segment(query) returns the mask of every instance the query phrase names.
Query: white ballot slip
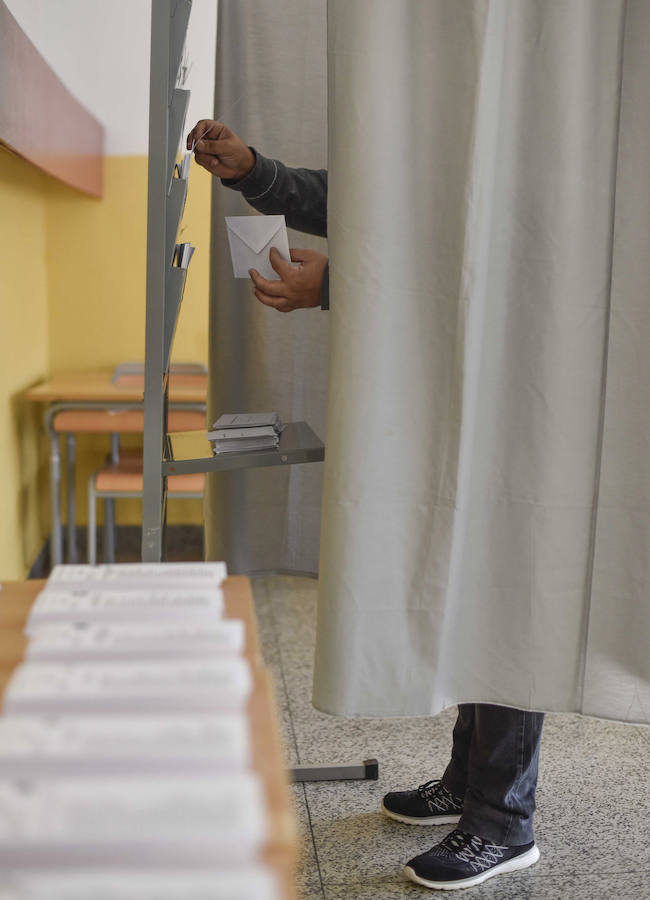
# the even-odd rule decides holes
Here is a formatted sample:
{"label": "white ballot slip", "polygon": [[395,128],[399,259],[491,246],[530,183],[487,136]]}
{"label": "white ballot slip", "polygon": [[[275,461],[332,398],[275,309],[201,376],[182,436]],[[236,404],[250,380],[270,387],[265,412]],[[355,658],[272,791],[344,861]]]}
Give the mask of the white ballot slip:
{"label": "white ballot slip", "polygon": [[0,877],[0,900],[280,900],[281,896],[274,873],[258,864],[247,864],[245,871],[220,871],[204,872],[168,870],[163,872],[155,871],[101,869],[67,872],[52,870],[37,872],[16,872]]}
{"label": "white ballot slip", "polygon": [[101,714],[127,713],[220,712],[241,710],[248,699],[253,683],[248,661],[239,657],[217,660],[177,660],[162,662],[52,663],[23,662],[15,669],[5,690],[3,713],[34,713],[91,712]]}
{"label": "white ballot slip", "polygon": [[222,562],[213,563],[124,563],[99,565],[67,564],[55,566],[47,581],[47,586],[66,587],[84,587],[98,589],[149,588],[162,585],[166,588],[198,587],[200,583],[212,587],[219,586],[227,576],[226,564]]}
{"label": "white ballot slip", "polygon": [[266,413],[254,413],[222,414],[211,426],[211,430],[255,428],[259,427],[270,426],[274,428],[276,432],[281,433],[284,427],[277,412],[272,412]]}
{"label": "white ballot slip", "polygon": [[289,243],[284,215],[271,215],[269,216],[247,216],[225,217],[227,232],[235,278],[250,278],[249,269],[254,268],[267,280],[279,280],[279,276],[271,266],[269,256],[271,248],[275,247],[286,261],[290,261]]}
{"label": "white ballot slip", "polygon": [[19,715],[0,717],[0,776],[81,776],[107,774],[162,773],[192,774],[247,770],[251,763],[249,725],[244,713],[213,715],[190,715],[184,713],[168,716],[150,715],[146,716],[50,715],[35,716]]}
{"label": "white ballot slip", "polygon": [[245,641],[245,626],[242,620],[223,619],[215,622],[173,622],[153,623],[127,622],[92,624],[85,622],[71,622],[37,625],[32,628],[24,656],[28,661],[53,662],[67,661],[74,662],[97,662],[111,660],[144,660],[184,658],[221,658],[242,654]]}
{"label": "white ballot slip", "polygon": [[262,785],[257,775],[250,773],[232,773],[218,776],[113,777],[8,779],[0,781],[0,869],[63,865],[160,866],[218,866],[219,861],[233,865],[255,859],[267,836],[267,821]]}
{"label": "white ballot slip", "polygon": [[112,590],[58,590],[53,587],[46,587],[37,597],[30,611],[25,627],[25,634],[32,635],[40,624],[46,623],[82,621],[87,623],[98,622],[148,621],[153,622],[204,620],[213,622],[220,619],[223,611],[223,593],[219,587],[198,587],[138,590],[133,588],[120,591]]}

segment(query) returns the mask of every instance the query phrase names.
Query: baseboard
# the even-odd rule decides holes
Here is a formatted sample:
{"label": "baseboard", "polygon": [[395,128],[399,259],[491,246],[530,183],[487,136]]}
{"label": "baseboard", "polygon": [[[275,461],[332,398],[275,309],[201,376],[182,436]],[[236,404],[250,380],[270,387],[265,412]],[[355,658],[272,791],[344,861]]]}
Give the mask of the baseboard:
{"label": "baseboard", "polygon": [[[166,526],[166,545],[165,560],[170,561],[204,561],[204,530],[202,525],[188,525],[177,524]],[[140,526],[128,525],[118,525],[115,530],[116,562],[138,562],[141,558],[141,548],[142,532]],[[48,537],[29,570],[28,578],[46,578],[49,574],[51,566],[50,559],[50,540]],[[79,563],[87,560],[87,532],[85,527],[77,527],[76,539]],[[102,528],[98,528],[98,562],[101,562]],[[69,562],[66,546],[66,534],[64,534],[64,561]]]}

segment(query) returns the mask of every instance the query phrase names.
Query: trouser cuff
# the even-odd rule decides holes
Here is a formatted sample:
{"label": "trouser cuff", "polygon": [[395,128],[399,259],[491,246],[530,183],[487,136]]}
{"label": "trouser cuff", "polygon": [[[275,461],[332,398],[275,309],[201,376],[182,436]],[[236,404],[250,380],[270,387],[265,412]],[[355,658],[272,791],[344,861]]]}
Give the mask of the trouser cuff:
{"label": "trouser cuff", "polygon": [[473,803],[468,791],[465,797],[464,809],[460,821],[456,827],[460,830],[476,835],[502,846],[518,846],[534,841],[533,817],[523,817],[511,814]]}

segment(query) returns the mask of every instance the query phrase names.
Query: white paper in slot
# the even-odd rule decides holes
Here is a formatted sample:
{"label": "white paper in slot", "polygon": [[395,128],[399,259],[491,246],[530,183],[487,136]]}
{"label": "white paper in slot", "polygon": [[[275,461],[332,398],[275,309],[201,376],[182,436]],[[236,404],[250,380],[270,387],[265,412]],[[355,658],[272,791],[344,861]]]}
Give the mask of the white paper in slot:
{"label": "white paper in slot", "polygon": [[37,597],[30,611],[25,628],[25,634],[32,635],[39,624],[47,622],[94,621],[158,621],[162,619],[186,621],[193,618],[216,620],[222,615],[224,599],[222,589],[214,587],[198,587],[194,588],[145,589],[101,590],[60,590],[46,587]]}
{"label": "white paper in slot", "polygon": [[243,708],[250,694],[252,678],[248,662],[240,657],[217,660],[178,660],[162,662],[52,663],[24,662],[16,668],[5,691],[3,711],[7,713],[62,713],[66,712],[123,713],[133,712],[150,713],[239,711]]}
{"label": "white paper in slot", "polygon": [[209,714],[189,715],[183,713],[170,716],[98,715],[12,715],[0,717],[0,776],[18,776],[116,774],[128,772],[199,772],[244,771],[251,763],[249,727],[245,713],[214,715]]}
{"label": "white paper in slot", "polygon": [[181,865],[218,867],[218,863],[238,864],[254,859],[267,837],[267,820],[262,787],[258,777],[251,773],[232,773],[225,776],[114,777],[7,779],[0,782],[0,868],[63,865],[106,864],[174,867]]}
{"label": "white paper in slot", "polygon": [[216,871],[199,873],[190,871],[124,871],[108,869],[88,870],[84,872],[62,873],[54,870],[38,873],[13,873],[0,882],[0,900],[87,900],[280,900],[276,879],[272,872],[260,865],[249,864],[244,871]]}
{"label": "white paper in slot", "polygon": [[97,661],[112,659],[172,659],[182,657],[198,658],[203,657],[217,658],[242,654],[245,641],[245,626],[242,620],[224,619],[213,622],[179,622],[149,623],[133,622],[103,623],[73,622],[37,625],[31,625],[30,639],[25,652],[25,659],[36,661]]}

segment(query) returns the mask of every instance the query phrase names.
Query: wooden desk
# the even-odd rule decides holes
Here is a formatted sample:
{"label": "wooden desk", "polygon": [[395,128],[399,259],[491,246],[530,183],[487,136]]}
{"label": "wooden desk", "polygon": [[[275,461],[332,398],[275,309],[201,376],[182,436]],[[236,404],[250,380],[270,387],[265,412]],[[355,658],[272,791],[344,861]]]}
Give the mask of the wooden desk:
{"label": "wooden desk", "polygon": [[[112,381],[113,372],[108,370],[102,371],[56,375],[26,391],[25,398],[30,401],[48,403],[79,403],[88,404],[98,403],[110,405],[124,403],[142,403],[144,387],[136,378],[129,384],[117,384]],[[206,402],[208,375],[171,375],[169,385],[169,403],[202,404]]]}
{"label": "wooden desk", "polygon": [[[29,401],[47,404],[45,422],[50,440],[51,559],[53,564],[63,563],[63,533],[61,509],[61,462],[58,432],[54,430],[53,421],[55,415],[65,410],[91,410],[116,411],[122,409],[142,408],[144,392],[144,376],[132,375],[120,378],[120,384],[113,381],[113,371],[106,370],[56,375],[26,391],[24,396]],[[177,408],[205,409],[208,376],[204,374],[171,374],[169,382],[169,404]],[[68,562],[76,562],[78,558],[76,539],[75,456],[75,437],[73,433],[67,433],[67,482]],[[108,533],[113,534],[112,506],[106,506]]]}
{"label": "wooden desk", "polygon": [[[248,715],[251,726],[253,769],[262,777],[270,823],[270,837],[262,856],[263,861],[275,871],[282,887],[282,900],[295,900],[294,873],[298,850],[296,825],[290,798],[283,751],[278,725],[279,721],[270,674],[263,666],[249,578],[237,576],[227,579],[224,585],[225,603],[224,617],[243,619],[246,628],[245,656],[250,663],[253,674],[254,687],[248,707]],[[40,579],[24,582],[3,582],[0,587],[0,694],[2,694],[13,670],[23,657],[26,641],[23,631],[27,616],[37,594],[46,584]]]}

